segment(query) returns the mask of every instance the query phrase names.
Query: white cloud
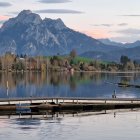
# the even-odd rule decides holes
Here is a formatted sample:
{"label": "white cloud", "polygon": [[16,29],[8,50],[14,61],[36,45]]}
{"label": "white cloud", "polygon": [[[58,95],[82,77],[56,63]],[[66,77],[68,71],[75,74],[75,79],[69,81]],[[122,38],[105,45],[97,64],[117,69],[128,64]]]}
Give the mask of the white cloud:
{"label": "white cloud", "polygon": [[37,10],[33,12],[40,13],[44,13],[57,14],[82,14],[83,12],[75,10],[63,9],[46,9],[42,10]]}
{"label": "white cloud", "polygon": [[71,0],[41,0],[38,2],[45,3],[64,3],[71,2]]}
{"label": "white cloud", "polygon": [[7,2],[0,2],[0,7],[7,7],[12,6],[12,4]]}

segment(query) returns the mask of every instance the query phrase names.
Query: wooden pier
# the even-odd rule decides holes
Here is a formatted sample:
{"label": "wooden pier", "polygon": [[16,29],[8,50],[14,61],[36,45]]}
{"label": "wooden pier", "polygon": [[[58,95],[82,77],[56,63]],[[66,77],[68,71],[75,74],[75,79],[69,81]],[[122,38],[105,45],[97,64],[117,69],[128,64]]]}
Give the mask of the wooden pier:
{"label": "wooden pier", "polygon": [[98,103],[96,104],[100,103],[99,104],[101,103],[105,104],[109,103],[114,104],[118,103],[119,104],[123,103],[126,104],[133,104],[140,103],[140,98],[84,98],[68,97],[53,97],[55,98],[51,97],[29,97],[27,98],[0,98],[0,105],[8,105],[13,104],[11,105],[16,104],[14,105],[18,104],[22,104],[35,103],[52,103],[52,102],[56,104],[63,103],[87,103],[87,104],[91,103],[95,104]]}
{"label": "wooden pier", "polygon": [[121,98],[109,99],[104,99],[86,98],[60,98],[42,97],[34,98],[36,97],[31,97],[29,98],[18,98],[4,99],[0,99],[0,114],[4,113],[9,111],[17,114],[21,114],[35,112],[39,112],[45,110],[45,111],[47,110],[54,111],[54,112],[67,110],[68,111],[78,111],[76,110],[85,111],[89,110],[94,111],[106,110],[115,109],[125,109],[140,108],[140,99]]}

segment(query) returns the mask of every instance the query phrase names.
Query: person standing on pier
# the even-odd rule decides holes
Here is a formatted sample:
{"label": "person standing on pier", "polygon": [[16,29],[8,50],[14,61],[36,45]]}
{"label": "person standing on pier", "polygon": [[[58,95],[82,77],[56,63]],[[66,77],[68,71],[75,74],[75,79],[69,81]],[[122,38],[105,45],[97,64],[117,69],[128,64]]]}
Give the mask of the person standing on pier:
{"label": "person standing on pier", "polygon": [[112,98],[116,98],[116,90],[114,90],[114,92],[112,96]]}

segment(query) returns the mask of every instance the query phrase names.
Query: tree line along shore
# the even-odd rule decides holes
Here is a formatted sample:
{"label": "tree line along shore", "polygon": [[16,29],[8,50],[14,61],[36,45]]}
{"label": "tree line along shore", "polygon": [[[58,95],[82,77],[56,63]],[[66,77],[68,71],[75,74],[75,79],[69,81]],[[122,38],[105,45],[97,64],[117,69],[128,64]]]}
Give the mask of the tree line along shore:
{"label": "tree line along shore", "polygon": [[84,72],[87,71],[91,71],[95,72],[99,71],[118,72],[123,72],[140,71],[140,64],[130,59],[126,56],[121,56],[120,60],[121,61],[117,63],[115,62],[107,62],[93,59],[85,58],[77,56],[76,51],[74,50],[72,50],[69,55],[65,56],[61,56],[58,54],[54,56],[48,56],[50,57],[44,56],[35,56],[33,57],[21,54],[22,55],[16,55],[9,52],[5,53],[5,55],[1,56],[0,57],[0,71],[3,72],[21,72],[32,71],[37,72],[54,71],[58,72],[67,71],[71,72],[78,71]]}

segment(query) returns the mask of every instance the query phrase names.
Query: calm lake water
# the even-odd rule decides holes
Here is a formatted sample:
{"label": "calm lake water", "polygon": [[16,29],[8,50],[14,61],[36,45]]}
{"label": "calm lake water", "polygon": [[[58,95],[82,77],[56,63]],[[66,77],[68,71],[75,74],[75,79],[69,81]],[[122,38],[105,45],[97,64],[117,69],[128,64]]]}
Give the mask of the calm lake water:
{"label": "calm lake water", "polygon": [[113,113],[109,114],[103,114],[93,115],[89,113],[81,115],[82,114],[76,114],[73,118],[73,115],[49,118],[32,119],[28,118],[28,119],[9,118],[5,119],[1,117],[0,122],[0,140],[33,140],[133,140],[139,140],[140,138],[140,113],[139,111],[133,112],[135,111],[131,112],[117,113],[114,115]]}
{"label": "calm lake water", "polygon": [[[139,140],[140,138],[139,131],[140,133],[140,110],[134,111],[130,111],[126,110],[122,112],[110,113],[105,111],[99,112],[92,112],[69,114],[54,114],[52,115],[48,114],[36,116],[32,115],[26,116],[19,116],[21,115],[13,116],[0,116],[0,140],[31,140],[29,139],[38,140],[102,140]],[[140,85],[140,74],[118,74],[84,73],[76,73],[72,75],[68,73],[28,73],[24,74],[20,73],[16,74],[12,74],[0,73],[0,98],[6,98],[33,97],[75,97],[107,98],[111,98],[114,90],[117,92],[117,97],[126,98],[140,98],[140,89],[132,88],[124,88],[118,87],[116,83],[121,82],[125,82]],[[7,90],[7,86],[9,87]]]}
{"label": "calm lake water", "polygon": [[[0,73],[0,98],[5,98],[26,97],[84,97],[105,98],[111,98],[113,92],[115,89],[117,93],[117,97],[123,98],[127,97],[128,98],[140,98],[140,89],[132,88],[124,88],[118,87],[115,83],[121,82],[124,81],[128,83],[140,85],[140,74],[132,74],[134,73],[122,74],[92,73],[76,73],[72,75],[68,73],[24,73],[26,74],[19,73],[15,74],[17,73],[12,74]],[[7,88],[7,84],[9,88],[8,90]]]}

